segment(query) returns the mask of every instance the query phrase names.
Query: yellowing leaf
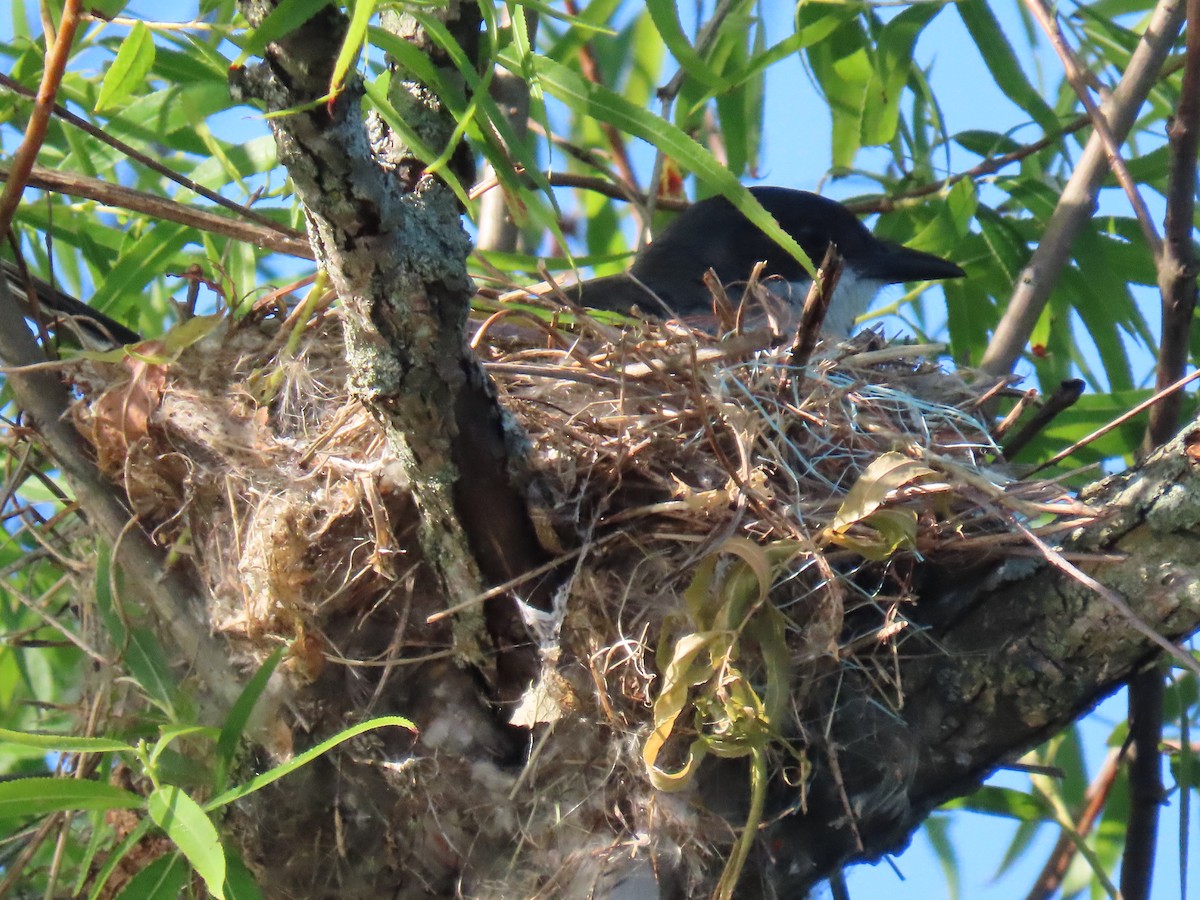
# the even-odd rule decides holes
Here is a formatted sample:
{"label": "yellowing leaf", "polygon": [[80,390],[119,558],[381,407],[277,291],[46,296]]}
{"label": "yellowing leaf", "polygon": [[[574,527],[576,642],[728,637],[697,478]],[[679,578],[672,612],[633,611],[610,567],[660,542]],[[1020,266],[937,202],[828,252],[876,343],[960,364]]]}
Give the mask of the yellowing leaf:
{"label": "yellowing leaf", "polygon": [[895,451],[884,454],[871,463],[848,493],[830,527],[831,536],[842,533],[851,525],[868,517],[883,504],[890,493],[903,486],[924,477],[936,474],[933,470]]}
{"label": "yellowing leaf", "polygon": [[910,548],[915,545],[917,518],[916,513],[902,509],[878,509],[860,522],[860,528],[855,531],[831,532],[830,539],[839,545],[851,550],[872,561],[882,561],[893,555],[900,548]]}

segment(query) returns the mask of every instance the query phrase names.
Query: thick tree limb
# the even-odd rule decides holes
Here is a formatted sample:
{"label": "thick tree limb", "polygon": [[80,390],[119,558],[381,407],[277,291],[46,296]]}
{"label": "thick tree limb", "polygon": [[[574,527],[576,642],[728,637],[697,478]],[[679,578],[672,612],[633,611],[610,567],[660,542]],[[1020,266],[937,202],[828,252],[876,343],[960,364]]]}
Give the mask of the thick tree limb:
{"label": "thick tree limb", "polygon": [[[834,737],[859,730],[869,718],[873,755],[855,769],[842,754],[841,771],[856,771],[849,789],[851,805],[862,810],[858,826],[864,846],[860,852],[827,775],[820,776],[810,789],[809,814],[780,821],[775,837],[785,848],[772,861],[773,882],[784,892],[813,884],[846,863],[874,859],[903,847],[916,827],[943,801],[971,792],[996,766],[1014,759],[1088,710],[1156,655],[1158,649],[1107,601],[1046,564],[1013,558],[986,577],[963,579],[961,571],[922,592],[919,608],[927,630],[903,645],[900,675],[905,706],[892,716],[849,709],[833,727]],[[1175,641],[1200,629],[1200,540],[1200,469],[1190,454],[1200,428],[1198,419],[1140,468],[1106,479],[1084,493],[1084,500],[1105,514],[1097,523],[1072,535],[1065,551],[1125,553],[1124,562],[1088,565],[1087,574],[1124,598],[1139,618]],[[892,788],[888,803],[879,805],[881,785]]]}
{"label": "thick tree limb", "polygon": [[[361,85],[352,73],[338,97],[327,101],[333,64],[346,31],[346,18],[331,5],[266,50],[263,63],[233,75],[234,94],[259,99],[269,111],[302,110],[271,119],[280,155],[305,206],[312,244],[343,301],[352,390],[376,416],[405,464],[421,514],[421,543],[444,586],[448,606],[479,594],[483,587],[509,580],[545,560],[525,507],[522,435],[499,408],[489,381],[465,344],[464,331],[472,290],[464,262],[471,248],[453,195],[378,117],[363,113]],[[404,120],[429,147],[442,148],[454,133],[454,121],[429,89],[394,72],[390,97]],[[501,666],[519,657],[502,653],[523,640],[523,628],[509,596],[487,605],[488,630],[501,650]],[[406,16],[387,14],[382,25],[444,65],[444,77],[457,78],[459,74],[414,20]],[[450,4],[444,24],[469,54],[478,38],[478,10],[471,4]],[[459,652],[480,662],[481,624],[459,616]],[[276,5],[268,0],[244,0],[240,7],[253,26]],[[499,674],[505,696],[519,691],[528,672],[517,662],[516,672]]]}

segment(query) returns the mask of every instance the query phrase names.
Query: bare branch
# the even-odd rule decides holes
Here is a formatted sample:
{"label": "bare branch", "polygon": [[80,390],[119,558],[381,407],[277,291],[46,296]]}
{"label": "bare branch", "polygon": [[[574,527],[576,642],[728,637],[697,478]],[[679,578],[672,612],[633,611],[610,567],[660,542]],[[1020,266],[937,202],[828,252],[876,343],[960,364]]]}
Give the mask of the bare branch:
{"label": "bare branch", "polygon": [[55,37],[47,29],[46,38],[48,47],[43,75],[24,137],[13,158],[12,173],[0,198],[0,234],[7,234],[23,193],[26,181],[45,138],[47,126],[54,107],[54,100],[68,60],[71,46],[80,20],[81,8],[80,0],[65,0],[60,24]]}
{"label": "bare branch", "polygon": [[[1022,352],[1063,267],[1067,265],[1074,240],[1091,219],[1097,193],[1108,170],[1103,139],[1094,131],[1047,225],[1038,248],[1018,279],[1013,295],[981,362],[982,369],[991,374],[1006,374],[1011,370]],[[1160,0],[1120,82],[1101,109],[1110,125],[1114,140],[1121,141],[1127,136],[1146,97],[1154,84],[1184,19],[1184,0]]]}
{"label": "bare branch", "polygon": [[1165,797],[1161,768],[1162,758],[1160,747],[1163,729],[1165,691],[1164,672],[1156,665],[1130,678],[1128,699],[1131,757],[1129,771],[1130,808],[1126,821],[1125,845],[1120,874],[1121,896],[1127,900],[1146,900],[1150,895],[1160,813]]}
{"label": "bare branch", "polygon": [[[94,200],[100,203],[188,226],[198,230],[220,235],[299,258],[314,259],[314,253],[305,236],[295,230],[276,224],[269,228],[253,223],[240,221],[156,195],[124,187],[74,173],[55,171],[34,165],[26,182],[26,186]],[[0,165],[0,180],[7,181],[11,179],[11,170]]]}
{"label": "bare branch", "polygon": [[[1197,270],[1192,236],[1197,172],[1197,155],[1200,150],[1200,2],[1188,0],[1187,50],[1179,102],[1175,117],[1168,130],[1170,161],[1167,196],[1166,237],[1163,254],[1159,261],[1158,281],[1162,297],[1162,334],[1156,373],[1156,387],[1160,389],[1181,377],[1187,364],[1192,326],[1197,299]],[[1144,449],[1148,450],[1165,442],[1177,427],[1182,401],[1182,395],[1173,395],[1151,411]]]}
{"label": "bare branch", "polygon": [[[53,104],[53,112],[55,116],[86,133],[97,140],[119,151],[131,160],[210,201],[266,228],[285,232],[291,232],[245,205],[237,203],[176,172],[158,160],[141,152],[131,145],[97,127],[60,104]],[[21,95],[31,97],[36,95],[4,73],[0,73],[0,84]]]}
{"label": "bare branch", "polygon": [[1041,0],[1025,0],[1026,5],[1043,28],[1062,63],[1068,80],[1086,110],[1095,132],[1102,140],[1108,163],[1129,200],[1147,243],[1156,261],[1161,257],[1161,240],[1144,201],[1124,162],[1118,142],[1109,129],[1106,117],[1092,98],[1088,83],[1090,73],[1086,72],[1065,40],[1058,23],[1057,16],[1049,11]]}

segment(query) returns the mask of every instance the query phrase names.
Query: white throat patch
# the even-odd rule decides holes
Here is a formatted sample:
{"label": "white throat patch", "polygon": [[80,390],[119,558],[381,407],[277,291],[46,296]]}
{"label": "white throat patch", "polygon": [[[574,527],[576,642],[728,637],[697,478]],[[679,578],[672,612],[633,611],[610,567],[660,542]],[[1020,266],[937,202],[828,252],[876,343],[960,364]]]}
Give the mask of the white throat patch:
{"label": "white throat patch", "polygon": [[[859,277],[851,268],[845,268],[839,280],[821,330],[838,338],[850,335],[856,319],[866,311],[885,282],[879,280]],[[808,279],[792,282],[786,282],[775,279],[766,282],[776,294],[787,300],[798,311],[802,306],[812,282]]]}

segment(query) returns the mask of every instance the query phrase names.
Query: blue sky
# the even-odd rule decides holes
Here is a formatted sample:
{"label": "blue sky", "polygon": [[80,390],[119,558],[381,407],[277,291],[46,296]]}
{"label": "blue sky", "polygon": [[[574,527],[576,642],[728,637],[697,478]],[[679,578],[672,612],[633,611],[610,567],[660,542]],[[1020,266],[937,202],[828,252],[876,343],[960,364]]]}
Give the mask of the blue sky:
{"label": "blue sky", "polygon": [[[821,191],[838,198],[871,191],[873,184],[864,179],[822,183],[831,159],[829,119],[825,107],[798,59],[787,60],[771,69],[768,76],[766,130],[761,169],[764,183]],[[1025,115],[994,85],[957,16],[947,8],[924,31],[918,44],[918,57],[932,68],[932,82],[951,132],[977,128],[1002,131],[1025,120]],[[957,816],[954,832],[963,869],[963,897],[1002,898],[1024,895],[1058,835],[1053,826],[1042,827],[1027,865],[1019,865],[1006,878],[993,882],[992,877],[1015,829],[1013,823],[968,813]],[[858,899],[884,896],[897,900],[947,896],[944,877],[927,840],[919,833],[910,849],[894,861],[904,880],[885,864],[857,867],[848,874],[851,894]],[[1158,900],[1178,897],[1177,866],[1178,803],[1167,807],[1161,826],[1159,849],[1160,859],[1153,896]],[[1124,701],[1118,698],[1107,701],[1082,727],[1092,770],[1103,756],[1106,738],[1124,714]],[[195,4],[170,1],[133,4],[131,10],[184,21],[194,14]],[[994,5],[1017,51],[1022,52],[1022,32],[1015,0],[1005,0]],[[766,2],[762,6],[774,41],[788,30],[792,5]],[[1044,68],[1051,83],[1057,82],[1057,61],[1045,50],[1034,56],[1025,53],[1026,70],[1037,84],[1039,68]],[[224,124],[228,133],[244,132],[246,139],[266,132],[263,120],[240,114]],[[998,783],[1023,789],[1026,778],[1005,772],[995,777]],[[1147,319],[1153,323],[1158,319],[1156,298],[1147,296]],[[976,161],[958,150],[952,164],[965,168]],[[1123,197],[1105,199],[1124,215]],[[0,40],[10,33],[8,21],[0,22]],[[1152,203],[1152,211],[1161,218],[1161,204]]]}

